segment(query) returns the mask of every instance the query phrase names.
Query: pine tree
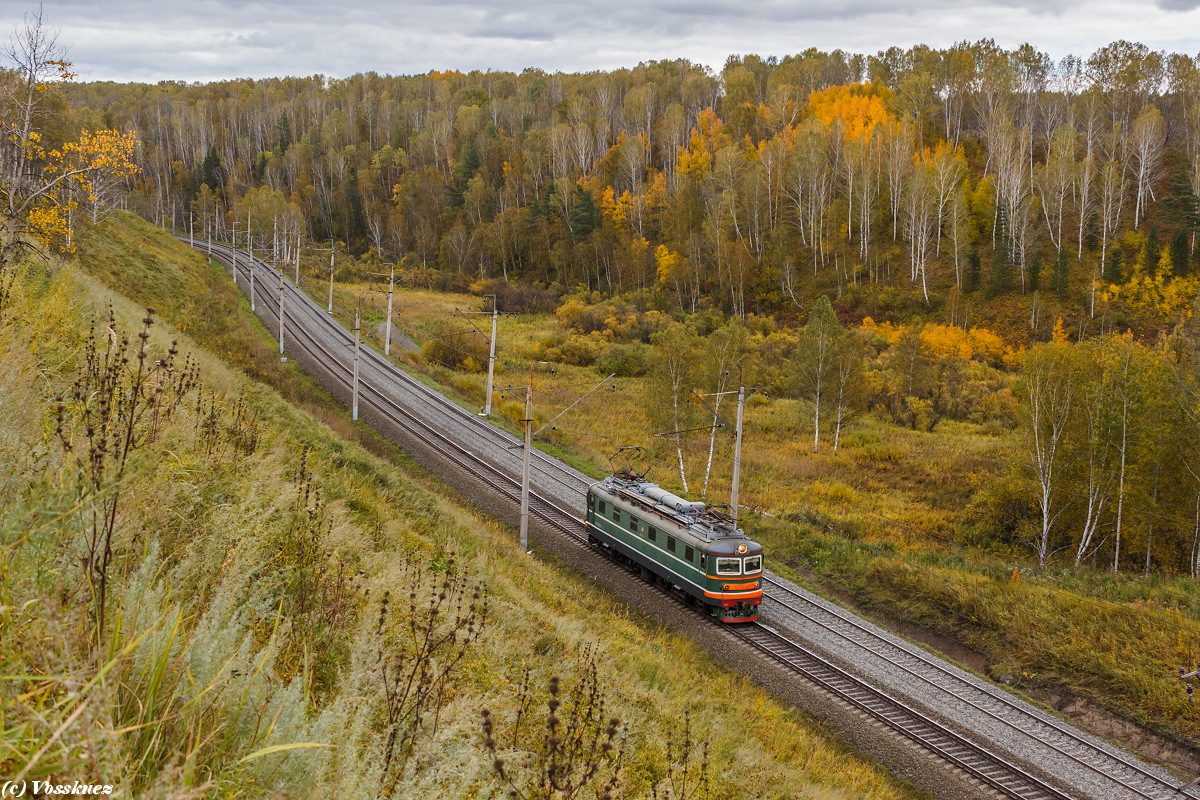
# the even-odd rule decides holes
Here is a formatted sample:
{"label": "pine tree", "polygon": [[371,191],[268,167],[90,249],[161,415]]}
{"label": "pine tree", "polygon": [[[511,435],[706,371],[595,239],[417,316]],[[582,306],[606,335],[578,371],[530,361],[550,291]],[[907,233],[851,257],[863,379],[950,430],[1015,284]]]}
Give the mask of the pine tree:
{"label": "pine tree", "polygon": [[1183,277],[1189,272],[1189,243],[1187,231],[1181,228],[1176,233],[1172,239],[1169,251],[1176,275]]}
{"label": "pine tree", "polygon": [[1042,265],[1042,253],[1039,251],[1030,258],[1027,271],[1027,291],[1032,292],[1037,291],[1039,285],[1039,281]]}
{"label": "pine tree", "polygon": [[1123,275],[1123,254],[1121,248],[1115,247],[1109,251],[1107,262],[1104,266],[1103,275],[1103,279],[1108,282],[1115,284],[1121,282]]}
{"label": "pine tree", "polygon": [[220,157],[216,150],[215,146],[212,146],[202,162],[200,180],[200,184],[205,184],[215,191],[221,184],[223,180],[223,171]]}
{"label": "pine tree", "polygon": [[981,258],[978,249],[972,249],[968,257],[968,265],[964,281],[964,288],[966,292],[973,292],[979,288],[981,281],[982,273]]}
{"label": "pine tree", "polygon": [[1012,267],[1007,256],[1008,250],[1007,236],[994,251],[989,278],[990,278],[988,296],[994,297],[1009,290],[1012,284]]}
{"label": "pine tree", "polygon": [[1063,293],[1068,289],[1069,277],[1069,262],[1067,253],[1065,249],[1059,249],[1053,268],[1053,290],[1058,293]]}
{"label": "pine tree", "polygon": [[600,226],[600,217],[598,209],[590,191],[576,183],[573,192],[573,204],[568,216],[568,224],[574,241],[582,241]]}

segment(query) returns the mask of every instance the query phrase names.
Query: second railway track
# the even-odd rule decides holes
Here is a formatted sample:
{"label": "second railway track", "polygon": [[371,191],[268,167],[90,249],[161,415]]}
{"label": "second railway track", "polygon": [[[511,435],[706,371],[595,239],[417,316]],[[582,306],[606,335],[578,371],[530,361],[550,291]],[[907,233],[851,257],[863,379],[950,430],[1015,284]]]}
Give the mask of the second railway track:
{"label": "second railway track", "polygon": [[[776,577],[767,575],[763,585],[772,607],[799,620],[790,627],[815,627],[823,633],[827,647],[813,648],[796,641],[796,630],[781,631],[770,625],[721,626],[711,622],[715,634],[733,635],[768,659],[803,677],[1003,795],[1024,800],[1163,800],[1188,797],[1173,778],[1101,742],[910,645],[906,645],[828,603]],[[474,416],[403,371],[369,347],[360,348],[360,402],[434,449],[457,468],[512,502],[519,502],[519,440]],[[345,397],[350,392],[352,335],[297,287],[285,284],[285,336],[332,377]],[[571,508],[581,508],[590,478],[535,449],[530,509],[574,546],[590,550],[582,520]],[[903,683],[925,687],[926,693],[901,691],[865,676],[869,669],[847,669],[847,654],[856,651],[904,678]],[[278,324],[278,271],[256,258],[256,302]],[[247,254],[213,243],[214,256],[241,275],[240,286],[248,287],[250,262]],[[998,746],[999,728],[1026,744]],[[669,587],[655,586],[655,590],[675,604],[684,602]],[[987,722],[972,725],[953,711],[956,706]],[[929,692],[944,698],[942,704],[930,701]],[[207,244],[184,240],[200,251]]]}

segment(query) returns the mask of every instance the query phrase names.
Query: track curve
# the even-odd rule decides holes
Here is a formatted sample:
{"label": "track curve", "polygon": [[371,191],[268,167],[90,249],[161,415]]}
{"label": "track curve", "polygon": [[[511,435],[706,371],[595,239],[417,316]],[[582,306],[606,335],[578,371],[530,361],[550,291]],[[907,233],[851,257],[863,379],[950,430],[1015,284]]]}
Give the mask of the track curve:
{"label": "track curve", "polygon": [[[766,657],[814,683],[1005,796],[1025,800],[1163,800],[1200,795],[1181,792],[1178,780],[1122,751],[889,634],[777,576],[766,573],[764,610],[773,623],[714,627],[735,636]],[[477,417],[403,371],[365,343],[360,348],[360,402],[433,447],[456,466],[511,502],[519,502],[520,440]],[[344,397],[350,390],[353,335],[299,288],[284,281],[285,347],[300,347],[336,380]],[[574,509],[583,509],[590,477],[535,449],[531,461],[531,511],[577,547],[589,548],[583,522]],[[234,272],[242,289],[249,287],[249,270],[254,268],[257,312],[278,331],[278,270],[229,246],[212,243],[212,256]],[[655,586],[665,599],[684,602],[666,587]],[[207,250],[207,242],[179,238],[199,251]]]}

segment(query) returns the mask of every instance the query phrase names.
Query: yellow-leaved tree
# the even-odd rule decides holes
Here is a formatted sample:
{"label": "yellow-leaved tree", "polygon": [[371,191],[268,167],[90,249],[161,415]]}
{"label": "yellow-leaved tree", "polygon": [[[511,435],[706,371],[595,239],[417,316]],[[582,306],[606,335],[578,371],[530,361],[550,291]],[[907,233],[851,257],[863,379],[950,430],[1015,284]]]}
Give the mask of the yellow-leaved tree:
{"label": "yellow-leaved tree", "polygon": [[888,105],[893,95],[885,86],[868,83],[855,83],[835,86],[812,92],[808,102],[808,113],[818,118],[828,127],[839,121],[845,141],[857,141],[868,139],[875,128],[889,119]]}
{"label": "yellow-leaved tree", "polygon": [[138,171],[133,159],[138,143],[137,134],[112,131],[84,132],[77,141],[64,141],[58,123],[62,85],[75,77],[57,42],[57,33],[46,24],[41,9],[26,16],[23,24],[3,47],[4,70],[0,72],[0,214],[3,218],[3,245],[0,249],[0,306],[5,295],[5,274],[23,252],[41,247],[70,250],[72,213],[82,200],[93,207],[111,197],[115,182]]}

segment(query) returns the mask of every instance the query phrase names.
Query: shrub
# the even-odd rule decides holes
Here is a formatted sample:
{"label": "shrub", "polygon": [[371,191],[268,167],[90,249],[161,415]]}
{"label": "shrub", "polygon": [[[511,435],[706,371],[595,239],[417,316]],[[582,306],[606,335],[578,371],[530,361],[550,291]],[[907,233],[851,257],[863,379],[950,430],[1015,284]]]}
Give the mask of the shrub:
{"label": "shrub", "polygon": [[485,338],[471,331],[459,331],[451,330],[447,327],[423,344],[422,353],[427,360],[454,370],[473,373],[482,371],[489,359],[488,344]]}
{"label": "shrub", "polygon": [[602,334],[595,332],[587,335],[572,334],[564,340],[553,338],[543,341],[539,347],[541,360],[583,367],[593,366],[601,356],[608,351],[608,345]]}
{"label": "shrub", "polygon": [[649,362],[645,346],[640,343],[636,343],[629,345],[614,345],[610,347],[607,353],[599,358],[596,364],[597,371],[605,375],[614,373],[619,377],[637,377],[645,375],[649,370]]}
{"label": "shrub", "polygon": [[501,278],[494,278],[472,284],[470,288],[471,293],[483,296],[494,295],[496,299],[496,308],[503,313],[551,313],[559,306],[560,299],[554,292],[528,283],[511,283]]}
{"label": "shrub", "polygon": [[966,513],[967,521],[975,525],[980,539],[996,541],[1011,545],[1020,544],[1023,526],[1039,515],[1033,494],[1026,490],[1015,476],[1009,475],[980,490],[972,499]]}

